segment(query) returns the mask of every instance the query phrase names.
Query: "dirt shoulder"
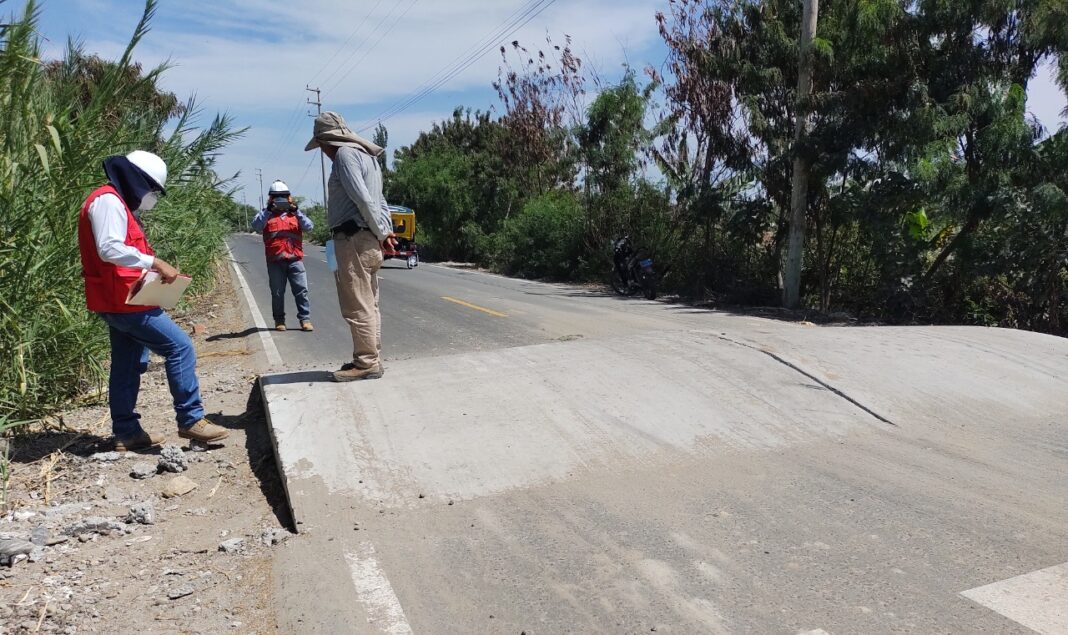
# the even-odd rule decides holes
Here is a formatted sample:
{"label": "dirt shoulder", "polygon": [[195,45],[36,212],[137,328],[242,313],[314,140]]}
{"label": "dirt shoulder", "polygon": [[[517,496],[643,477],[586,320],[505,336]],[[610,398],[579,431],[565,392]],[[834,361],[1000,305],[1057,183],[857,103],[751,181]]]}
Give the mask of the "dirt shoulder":
{"label": "dirt shoulder", "polygon": [[[196,302],[196,309],[173,317],[195,335],[201,389],[210,420],[233,430],[224,446],[199,453],[178,438],[162,361],[154,357],[149,371],[143,376],[139,408],[145,429],[167,434],[168,442],[183,449],[165,451],[188,469],[178,472],[158,472],[161,450],[120,456],[110,452],[110,421],[105,403],[63,412],[56,427],[14,440],[8,510],[0,519],[0,552],[33,549],[29,554],[15,556],[13,565],[0,564],[0,633],[267,633],[277,631],[272,600],[272,553],[287,546],[289,520],[255,380],[263,364],[255,329],[248,329],[229,270],[223,269],[217,290]],[[166,497],[178,477],[196,484],[192,492]],[[131,475],[141,469],[147,478]]]}

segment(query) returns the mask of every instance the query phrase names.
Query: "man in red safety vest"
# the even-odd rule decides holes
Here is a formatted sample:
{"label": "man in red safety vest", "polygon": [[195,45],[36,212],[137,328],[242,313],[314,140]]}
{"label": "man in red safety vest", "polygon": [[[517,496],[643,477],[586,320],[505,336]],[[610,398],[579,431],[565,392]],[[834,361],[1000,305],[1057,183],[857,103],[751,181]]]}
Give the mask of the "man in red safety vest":
{"label": "man in red safety vest", "polygon": [[164,194],[168,168],[161,158],[149,152],[135,151],[125,156],[108,157],[103,164],[108,183],[94,190],[84,202],[79,215],[78,237],[88,309],[98,314],[108,325],[111,348],[111,365],[109,379],[109,404],[116,449],[120,451],[144,449],[163,443],[163,436],[145,432],[135,409],[140,387],[140,376],[147,368],[149,350],[163,357],[177,421],[179,437],[211,444],[229,436],[229,430],[205,420],[196,371],[196,357],[191,338],[159,307],[126,304],[130,291],[147,269],[158,272],[164,283],[171,283],[177,278],[179,270],[155,255],[142,229],[142,215],[154,208],[159,195]]}
{"label": "man in red safety vest", "polygon": [[285,331],[285,289],[288,282],[296,303],[298,317],[302,331],[314,331],[310,318],[310,304],[306,271],[303,261],[303,232],[313,230],[313,223],[295,204],[287,185],[281,181],[275,181],[269,188],[267,207],[256,215],[251,223],[253,229],[263,234],[275,328],[279,331]]}

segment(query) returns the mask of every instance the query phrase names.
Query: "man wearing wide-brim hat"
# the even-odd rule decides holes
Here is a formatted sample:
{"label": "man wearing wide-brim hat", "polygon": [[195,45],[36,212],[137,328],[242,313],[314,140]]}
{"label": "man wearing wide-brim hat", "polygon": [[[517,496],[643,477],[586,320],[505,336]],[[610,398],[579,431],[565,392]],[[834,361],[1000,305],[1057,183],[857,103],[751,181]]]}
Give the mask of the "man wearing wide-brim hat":
{"label": "man wearing wide-brim hat", "polygon": [[383,177],[377,158],[384,150],[350,130],[341,115],[327,111],[315,118],[313,139],[306,145],[305,151],[320,148],[333,163],[328,183],[328,200],[327,221],[333,237],[338,268],[336,282],[342,315],[349,325],[353,342],[353,359],[332,374],[335,381],[351,381],[380,378],[383,373],[381,362],[381,318],[379,308],[378,271],[383,261],[382,244],[393,240],[392,221],[383,192]]}

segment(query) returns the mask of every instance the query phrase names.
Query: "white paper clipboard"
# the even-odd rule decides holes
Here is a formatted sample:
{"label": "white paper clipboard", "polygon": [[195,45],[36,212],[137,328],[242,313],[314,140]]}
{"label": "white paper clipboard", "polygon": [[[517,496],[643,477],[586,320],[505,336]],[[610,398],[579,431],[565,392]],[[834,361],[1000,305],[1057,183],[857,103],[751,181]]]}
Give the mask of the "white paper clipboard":
{"label": "white paper clipboard", "polygon": [[158,306],[165,309],[173,309],[178,303],[184,293],[191,283],[192,277],[185,275],[179,275],[172,283],[164,284],[158,272],[152,271],[147,271],[131,289],[130,294],[126,301],[127,305]]}

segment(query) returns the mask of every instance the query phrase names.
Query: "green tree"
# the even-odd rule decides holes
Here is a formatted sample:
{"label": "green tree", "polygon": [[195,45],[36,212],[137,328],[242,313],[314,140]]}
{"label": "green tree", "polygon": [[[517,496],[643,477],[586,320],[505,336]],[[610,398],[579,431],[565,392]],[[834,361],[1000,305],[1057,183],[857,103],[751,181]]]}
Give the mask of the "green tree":
{"label": "green tree", "polygon": [[[374,130],[372,142],[385,150],[388,146],[388,141],[389,137],[387,129],[380,121]],[[386,162],[387,155],[384,150],[377,158],[384,175],[388,174],[387,160]]]}

